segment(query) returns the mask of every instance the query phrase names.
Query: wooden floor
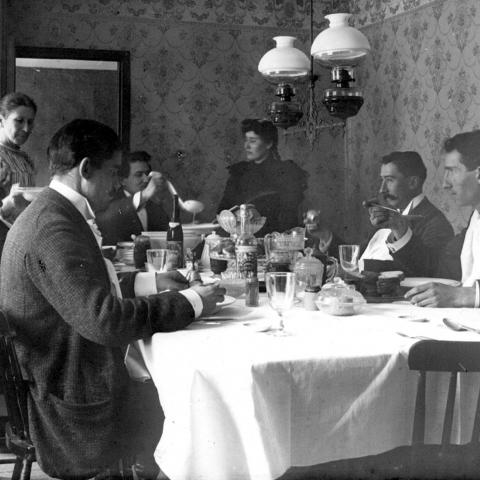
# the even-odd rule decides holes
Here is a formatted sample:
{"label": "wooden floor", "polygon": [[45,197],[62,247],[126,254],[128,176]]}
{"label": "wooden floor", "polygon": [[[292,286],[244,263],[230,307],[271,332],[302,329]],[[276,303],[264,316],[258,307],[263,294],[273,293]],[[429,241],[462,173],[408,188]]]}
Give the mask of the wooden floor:
{"label": "wooden floor", "polygon": [[[12,463],[10,464],[0,464],[0,480],[10,480],[13,469],[14,464]],[[37,463],[35,462],[32,467],[31,480],[47,480],[52,479],[41,471]],[[8,454],[4,454],[0,453],[0,458],[1,460],[9,458],[12,458],[12,456]]]}

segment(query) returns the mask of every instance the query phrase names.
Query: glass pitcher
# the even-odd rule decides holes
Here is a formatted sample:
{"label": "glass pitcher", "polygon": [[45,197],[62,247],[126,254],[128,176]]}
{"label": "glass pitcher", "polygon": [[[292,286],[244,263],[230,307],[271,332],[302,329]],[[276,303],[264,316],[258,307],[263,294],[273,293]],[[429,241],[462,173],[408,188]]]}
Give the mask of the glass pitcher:
{"label": "glass pitcher", "polygon": [[299,252],[303,250],[305,239],[305,228],[297,227],[283,233],[275,232],[268,234],[264,237],[264,245],[266,258],[265,271],[294,271],[295,262],[299,255]]}

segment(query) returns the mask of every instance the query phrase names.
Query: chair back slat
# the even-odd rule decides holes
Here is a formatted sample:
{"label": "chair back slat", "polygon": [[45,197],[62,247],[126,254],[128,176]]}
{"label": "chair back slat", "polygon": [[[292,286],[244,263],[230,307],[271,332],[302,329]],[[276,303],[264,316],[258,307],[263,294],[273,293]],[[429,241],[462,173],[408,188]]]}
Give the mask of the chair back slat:
{"label": "chair back slat", "polygon": [[419,444],[424,443],[425,426],[426,404],[426,373],[423,371],[421,371],[418,378],[416,399],[414,417],[413,425],[412,444]]}
{"label": "chair back slat", "polygon": [[477,396],[477,403],[475,415],[474,420],[474,426],[472,432],[471,443],[476,443],[479,447],[480,449],[480,386],[479,388],[479,392]]}
{"label": "chair back slat", "polygon": [[[409,351],[408,364],[410,369],[419,371],[420,375],[418,383],[413,426],[412,444],[424,443],[425,431],[425,406],[427,372],[450,372],[450,379],[444,415],[444,420],[442,432],[442,448],[450,446],[458,377],[458,373],[480,372],[480,342],[463,342],[428,340],[423,340],[414,344]],[[480,388],[476,403],[476,411],[472,428],[472,441],[480,443]]]}
{"label": "chair back slat", "polygon": [[449,386],[445,411],[443,427],[442,438],[442,446],[446,446],[450,443],[453,423],[454,410],[456,393],[457,383],[457,372],[452,372],[450,375]]}
{"label": "chair back slat", "polygon": [[1,377],[5,394],[5,398],[10,426],[14,434],[24,439],[29,439],[27,399],[28,393],[28,385],[23,379],[13,339],[15,335],[4,313],[0,311],[0,359]]}

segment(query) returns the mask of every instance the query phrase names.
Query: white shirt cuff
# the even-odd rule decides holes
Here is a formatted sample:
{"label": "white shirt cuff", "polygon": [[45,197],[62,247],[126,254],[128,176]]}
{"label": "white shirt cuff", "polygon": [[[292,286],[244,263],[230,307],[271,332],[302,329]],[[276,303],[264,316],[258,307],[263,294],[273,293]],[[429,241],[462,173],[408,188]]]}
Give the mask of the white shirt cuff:
{"label": "white shirt cuff", "polygon": [[[157,290],[155,272],[138,272],[135,278],[134,288],[135,296],[146,296],[159,293]],[[195,318],[199,318],[201,316],[203,309],[203,301],[198,293],[191,289],[187,289],[185,290],[179,291],[191,304],[195,314]]]}
{"label": "white shirt cuff", "polygon": [[399,239],[393,242],[390,242],[386,241],[387,246],[390,252],[390,253],[394,253],[398,251],[398,250],[402,248],[411,240],[413,233],[410,227],[408,227],[407,232]]}
{"label": "white shirt cuff", "polygon": [[134,288],[135,296],[146,296],[156,294],[158,293],[156,283],[155,272],[138,272],[135,277]]}
{"label": "white shirt cuff", "polygon": [[187,290],[182,290],[178,292],[183,295],[184,295],[187,300],[189,301],[193,308],[195,313],[195,318],[199,318],[201,316],[203,309],[203,302],[199,294],[193,290],[191,289],[185,289]]}
{"label": "white shirt cuff", "polygon": [[133,205],[136,210],[138,210],[140,205],[141,197],[141,190],[133,195]]}

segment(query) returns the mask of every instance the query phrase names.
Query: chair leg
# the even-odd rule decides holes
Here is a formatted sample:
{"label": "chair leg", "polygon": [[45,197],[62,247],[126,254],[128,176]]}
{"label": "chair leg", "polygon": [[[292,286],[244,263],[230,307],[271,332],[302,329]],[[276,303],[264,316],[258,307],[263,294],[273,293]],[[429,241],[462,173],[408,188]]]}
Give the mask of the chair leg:
{"label": "chair leg", "polygon": [[32,460],[31,458],[27,456],[27,457],[23,459],[22,472],[21,470],[20,480],[30,480],[32,467]]}
{"label": "chair leg", "polygon": [[11,480],[30,480],[33,461],[33,459],[28,455],[24,457],[17,457],[14,467],[12,475]]}
{"label": "chair leg", "polygon": [[23,460],[22,458],[17,456],[14,467],[12,475],[11,480],[20,480],[20,478],[23,468]]}

